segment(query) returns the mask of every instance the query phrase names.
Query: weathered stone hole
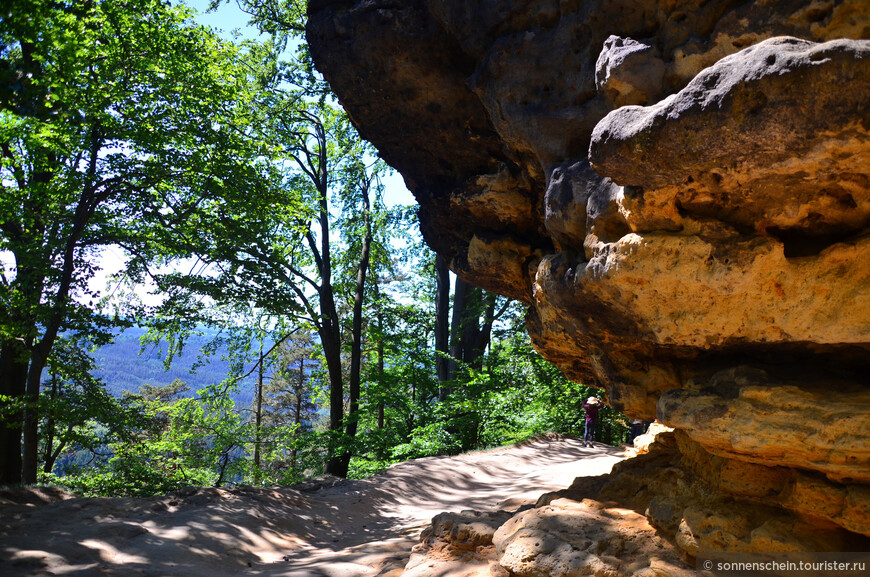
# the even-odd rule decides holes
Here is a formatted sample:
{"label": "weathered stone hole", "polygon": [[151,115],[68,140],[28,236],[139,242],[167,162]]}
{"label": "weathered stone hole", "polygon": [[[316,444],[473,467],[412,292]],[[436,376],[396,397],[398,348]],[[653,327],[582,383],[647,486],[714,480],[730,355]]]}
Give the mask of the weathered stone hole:
{"label": "weathered stone hole", "polygon": [[[719,350],[697,355],[693,358],[680,361],[686,372],[698,375],[712,375],[738,365],[750,366],[769,373],[765,380],[785,382],[811,388],[818,382],[828,382],[833,379],[862,388],[870,387],[870,347],[865,345],[802,343],[735,343]],[[715,387],[718,394],[727,397],[732,385],[727,379],[721,379],[709,385]],[[670,356],[664,349],[657,353],[660,357]],[[673,351],[672,355],[678,359],[678,351]]]}
{"label": "weathered stone hole", "polygon": [[706,76],[703,81],[703,86],[707,89],[711,89],[716,86],[721,76],[717,73],[713,73]]}
{"label": "weathered stone hole", "polygon": [[644,189],[639,186],[625,186],[623,189],[624,197],[631,199],[636,199],[643,198],[644,193]]}
{"label": "weathered stone hole", "polygon": [[827,18],[830,16],[833,10],[833,3],[821,6],[813,6],[808,9],[806,13],[807,19],[811,22],[818,22]]}
{"label": "weathered stone hole", "polygon": [[852,232],[840,233],[833,233],[822,235],[812,235],[800,229],[784,229],[777,227],[768,227],[764,232],[783,243],[785,258],[794,258],[816,256],[830,246],[847,240],[856,235]]}

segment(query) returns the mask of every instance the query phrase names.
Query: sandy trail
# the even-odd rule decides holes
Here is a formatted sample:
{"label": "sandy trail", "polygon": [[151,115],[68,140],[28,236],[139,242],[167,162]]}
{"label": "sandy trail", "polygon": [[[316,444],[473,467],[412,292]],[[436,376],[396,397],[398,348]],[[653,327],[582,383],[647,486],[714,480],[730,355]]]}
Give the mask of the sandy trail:
{"label": "sandy trail", "polygon": [[584,448],[574,439],[551,437],[495,450],[448,457],[425,458],[399,464],[372,478],[320,487],[274,488],[189,489],[150,499],[72,499],[46,504],[4,502],[0,493],[0,575],[38,577],[52,575],[195,576],[253,575],[295,577],[370,577],[403,567],[422,530],[436,514],[444,511],[513,509],[536,500],[541,493],[567,487],[577,476],[605,474],[622,456],[621,450],[609,447]]}

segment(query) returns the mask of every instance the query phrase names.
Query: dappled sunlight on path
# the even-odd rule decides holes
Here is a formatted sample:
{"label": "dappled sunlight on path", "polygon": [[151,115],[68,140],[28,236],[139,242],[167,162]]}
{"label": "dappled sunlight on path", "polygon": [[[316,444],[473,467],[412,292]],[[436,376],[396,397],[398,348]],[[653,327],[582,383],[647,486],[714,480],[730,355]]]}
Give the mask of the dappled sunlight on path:
{"label": "dappled sunlight on path", "polygon": [[327,482],[324,487],[270,488],[188,489],[153,499],[72,499],[45,505],[4,503],[0,494],[0,574],[7,576],[87,575],[150,576],[176,575],[195,576],[252,575],[298,577],[347,577],[380,575],[403,566],[420,533],[434,515],[444,511],[513,509],[534,502],[540,494],[569,486],[575,477],[604,474],[622,457],[622,450],[610,447],[583,448],[575,439],[551,436],[513,446],[452,457],[430,457],[402,463],[366,480]]}

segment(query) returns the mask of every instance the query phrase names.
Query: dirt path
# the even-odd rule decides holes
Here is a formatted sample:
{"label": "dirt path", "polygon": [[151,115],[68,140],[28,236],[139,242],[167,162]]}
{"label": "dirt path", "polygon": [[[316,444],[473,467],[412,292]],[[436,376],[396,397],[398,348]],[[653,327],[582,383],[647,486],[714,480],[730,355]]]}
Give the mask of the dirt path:
{"label": "dirt path", "polygon": [[421,531],[435,514],[444,511],[513,509],[536,500],[541,493],[567,487],[576,476],[605,474],[621,457],[621,451],[610,447],[584,448],[574,439],[546,438],[511,447],[453,457],[428,458],[402,463],[370,479],[340,482],[329,487],[190,489],[153,499],[71,499],[44,505],[0,502],[0,574],[5,576],[90,575],[156,576],[173,575],[219,577],[226,575],[251,575],[297,577],[369,577],[403,567]]}

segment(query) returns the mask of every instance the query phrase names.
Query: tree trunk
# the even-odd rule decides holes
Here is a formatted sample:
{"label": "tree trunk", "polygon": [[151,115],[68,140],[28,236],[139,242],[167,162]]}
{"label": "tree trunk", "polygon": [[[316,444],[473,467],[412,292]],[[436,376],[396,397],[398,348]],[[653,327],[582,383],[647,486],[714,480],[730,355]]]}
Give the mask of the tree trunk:
{"label": "tree trunk", "polygon": [[[482,358],[491,338],[491,331],[494,320],[496,295],[491,293],[485,293],[480,289],[474,289],[473,306],[468,307],[469,314],[465,321],[463,360],[473,368],[478,370],[482,368]],[[482,314],[483,320],[482,324],[480,318]]]}
{"label": "tree trunk", "polygon": [[[0,429],[0,485],[16,485],[22,482],[22,433],[23,413],[19,411],[8,416]],[[13,399],[22,399],[25,393],[28,364],[26,348],[19,342],[14,340],[2,342],[0,349],[0,394]]]}
{"label": "tree trunk", "polygon": [[[354,295],[354,302],[352,315],[351,352],[349,383],[349,405],[345,429],[345,442],[349,442],[357,434],[361,378],[362,340],[362,309],[366,277],[369,261],[370,246],[372,241],[371,226],[369,218],[370,203],[368,193],[368,182],[363,186],[364,218],[366,233],[362,246]],[[335,459],[333,470],[328,472],[342,478],[346,478],[349,470],[349,465],[352,455],[346,444],[339,456]]]}
{"label": "tree trunk", "polygon": [[462,360],[464,347],[463,339],[464,333],[463,329],[468,315],[469,291],[474,288],[457,276],[455,283],[453,308],[450,331],[450,358],[448,364],[448,380],[455,379],[458,361]]}
{"label": "tree trunk", "polygon": [[224,478],[229,462],[229,454],[233,447],[233,445],[230,445],[223,450],[218,460],[218,476],[213,486],[216,487],[221,487],[223,483]]}
{"label": "tree trunk", "polygon": [[[46,454],[45,460],[44,471],[47,473],[51,473],[54,465],[59,456],[62,452],[66,445],[66,441],[61,440],[54,450],[50,454]],[[66,434],[68,439],[70,437],[74,429],[74,425],[72,424],[67,426]]]}
{"label": "tree trunk", "polygon": [[[384,376],[385,360],[383,314],[379,288],[379,279],[376,279],[374,285],[376,308],[376,317],[378,337],[376,350],[377,360],[377,381],[379,385],[378,389],[377,412],[377,428],[379,431],[384,429],[385,423],[385,418],[384,411],[385,407]],[[383,454],[379,456],[383,459]]]}
{"label": "tree trunk", "polygon": [[[347,474],[347,470],[343,466],[341,455],[337,453],[338,448],[336,445],[340,440],[344,418],[344,400],[343,379],[341,368],[340,336],[337,328],[332,331],[332,321],[323,322],[323,329],[319,332],[330,383],[329,388],[330,415],[329,428],[331,437],[329,440],[327,460],[325,464],[325,473],[344,478]],[[322,289],[331,291],[331,287]]]}
{"label": "tree trunk", "polygon": [[37,347],[32,354],[26,381],[22,455],[22,484],[33,484],[37,483],[38,455],[39,399],[42,372],[47,362],[47,354],[42,351],[42,347]]}
{"label": "tree trunk", "polygon": [[[463,340],[464,332],[463,328],[466,322],[468,303],[468,292],[474,289],[457,276],[455,283],[453,309],[450,330],[450,336],[449,357],[447,361],[447,367],[446,382],[455,380],[458,367],[458,363],[463,357],[464,344]],[[439,391],[439,401],[443,402],[452,391],[451,387],[442,387]]]}
{"label": "tree trunk", "polygon": [[259,483],[261,476],[260,470],[261,464],[262,423],[263,384],[263,370],[264,358],[261,341],[259,360],[255,422],[255,435],[254,460],[254,482]]}
{"label": "tree trunk", "polygon": [[440,255],[436,255],[435,266],[436,284],[435,307],[435,340],[436,362],[436,372],[439,383],[439,400],[444,402],[450,391],[448,383],[450,379],[448,362],[449,346],[449,339],[450,285],[449,271],[445,261]]}
{"label": "tree trunk", "polygon": [[295,395],[294,432],[296,438],[293,446],[291,450],[291,469],[295,470],[298,451],[297,446],[302,418],[301,414],[303,402],[304,386],[304,372],[305,358],[299,359],[299,378],[296,389]]}
{"label": "tree trunk", "polygon": [[[358,427],[358,417],[361,380],[362,342],[362,310],[365,293],[365,285],[369,261],[370,248],[372,241],[372,236],[369,216],[370,206],[367,184],[363,189],[365,236],[363,240],[359,263],[354,296],[351,343],[351,358],[349,392],[349,412],[346,433],[349,438],[355,437]],[[349,463],[350,454],[345,455]]]}
{"label": "tree trunk", "polygon": [[[56,425],[54,417],[54,410],[53,406],[46,423],[46,439],[43,456],[43,472],[47,474],[52,471],[55,460],[53,456],[53,445],[56,432]],[[50,399],[52,406],[58,395],[57,375],[55,373],[51,380]]]}
{"label": "tree trunk", "polygon": [[[38,404],[42,375],[62,324],[67,315],[67,309],[75,268],[75,257],[77,244],[92,214],[93,208],[90,197],[93,191],[90,184],[82,193],[73,217],[73,227],[69,234],[63,254],[63,263],[57,291],[53,298],[53,310],[46,322],[42,337],[32,345],[25,392],[26,403],[24,414],[22,468],[22,483],[34,485],[37,481],[38,453]],[[44,282],[44,278],[34,271],[33,276]]]}
{"label": "tree trunk", "polygon": [[321,144],[320,150],[322,173],[321,180],[318,184],[320,211],[320,249],[318,262],[321,279],[318,295],[321,317],[318,332],[320,336],[330,384],[329,389],[330,414],[329,429],[330,435],[327,458],[324,469],[326,473],[343,478],[347,477],[347,464],[342,461],[343,454],[339,453],[344,422],[344,382],[342,373],[341,350],[341,330],[331,278],[331,252],[329,222],[329,211],[327,199],[328,190],[325,153],[325,138],[322,125],[318,123],[315,127]]}
{"label": "tree trunk", "polygon": [[[377,359],[379,383],[383,384],[384,372],[384,346],[382,338],[378,341],[377,350]],[[384,395],[382,391],[378,400],[377,411],[377,430],[383,430],[385,425],[385,410]],[[382,319],[379,314],[379,330],[381,335],[383,334]]]}

